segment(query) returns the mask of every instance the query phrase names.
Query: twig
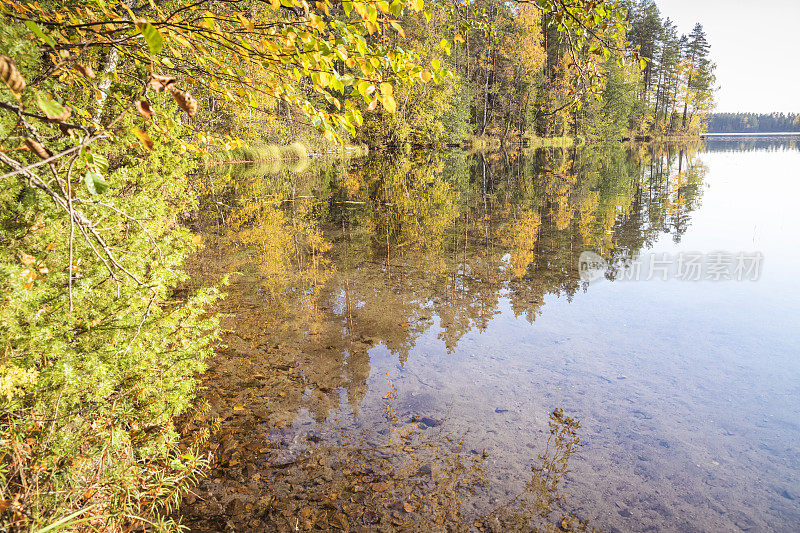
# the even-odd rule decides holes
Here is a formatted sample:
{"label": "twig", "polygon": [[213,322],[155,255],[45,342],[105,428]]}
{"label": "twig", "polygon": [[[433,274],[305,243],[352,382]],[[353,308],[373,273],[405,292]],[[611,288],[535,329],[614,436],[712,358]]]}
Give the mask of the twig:
{"label": "twig", "polygon": [[[9,103],[0,101],[0,107],[11,111],[15,113],[45,121],[49,121],[48,117],[38,114],[25,111],[20,107]],[[64,127],[70,129],[80,129],[84,131],[88,131],[86,127],[80,125],[67,123],[59,123],[59,127]]]}
{"label": "twig", "polygon": [[70,218],[69,255],[67,272],[68,276],[69,313],[73,312],[73,261],[74,239],[74,225],[71,180],[71,175],[75,161],[77,160],[77,155],[71,159],[67,173],[67,195]]}
{"label": "twig", "polygon": [[151,233],[144,226],[141,222],[141,220],[131,216],[108,203],[98,201],[81,199],[77,198],[76,201],[86,204],[99,205],[110,209],[127,219],[136,222],[137,224],[147,236],[148,238],[159,253],[159,258],[163,264],[163,257],[162,252],[157,242]]}
{"label": "twig", "polygon": [[11,177],[15,175],[22,174],[29,175],[30,170],[50,163],[54,161],[79,150],[86,145],[99,139],[105,137],[105,135],[90,136],[80,144],[61,152],[41,161],[23,167],[18,163],[12,164],[9,158],[1,159],[8,165],[16,170],[0,176],[0,179]]}

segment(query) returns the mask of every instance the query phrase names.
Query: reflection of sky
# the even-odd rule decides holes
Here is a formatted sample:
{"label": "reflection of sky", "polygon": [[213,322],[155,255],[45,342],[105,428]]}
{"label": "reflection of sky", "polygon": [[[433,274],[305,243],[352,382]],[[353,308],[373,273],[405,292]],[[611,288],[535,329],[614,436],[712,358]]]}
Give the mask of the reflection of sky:
{"label": "reflection of sky", "polygon": [[[690,226],[678,245],[664,233],[650,252],[761,251],[765,257],[760,281],[754,282],[596,282],[569,302],[552,294],[546,297],[542,315],[532,324],[514,315],[506,298],[501,299],[500,311],[484,333],[470,332],[461,340],[454,354],[446,355],[435,326],[423,335],[397,379],[408,373],[433,386],[432,410],[447,406],[455,425],[494,428],[488,441],[512,469],[523,470],[524,449],[515,452],[526,439],[526,421],[541,420],[542,412],[559,406],[583,421],[589,446],[573,489],[588,518],[597,519],[600,527],[680,529],[688,513],[703,517],[708,529],[729,530],[738,516],[740,523],[783,529],[800,519],[794,498],[800,497],[800,394],[799,287],[797,276],[800,181],[800,152],[706,152],[699,156],[708,168],[701,206],[691,214]],[[634,509],[630,520],[613,512],[620,502],[652,497],[675,511],[671,518]],[[385,372],[395,370],[393,359],[379,349],[374,351],[372,388],[380,390]],[[510,426],[493,414],[494,406],[506,406],[523,421]],[[721,512],[709,511],[706,501],[715,501]],[[770,508],[769,518],[755,509]]]}
{"label": "reflection of sky", "polygon": [[[772,283],[785,283],[793,281],[788,275],[793,272],[795,281],[797,260],[800,256],[796,235],[800,225],[800,151],[781,152],[710,152],[702,154],[701,159],[710,169],[706,181],[707,189],[703,197],[701,208],[691,215],[691,227],[679,245],[672,245],[671,239],[660,239],[657,251],[701,251],[708,252],[716,250],[739,251],[762,251],[769,265],[765,272],[765,280]],[[800,284],[795,282],[788,290],[796,290]]]}
{"label": "reflection of sky", "polygon": [[[629,294],[635,299],[641,296],[662,301],[668,307],[689,308],[682,313],[689,313],[700,321],[710,320],[713,316],[726,317],[734,334],[743,335],[737,328],[744,322],[751,331],[769,332],[773,341],[783,339],[797,347],[797,335],[793,328],[800,313],[800,280],[798,273],[800,250],[797,232],[800,227],[800,210],[796,202],[800,195],[800,151],[706,152],[699,157],[710,170],[705,178],[701,207],[691,214],[689,228],[678,244],[668,235],[664,234],[647,253],[676,255],[680,253],[725,251],[733,254],[759,252],[763,254],[760,279],[756,282],[669,282],[651,281],[654,286],[642,286],[605,288],[620,295]],[[599,297],[602,290],[592,285],[590,297]]]}

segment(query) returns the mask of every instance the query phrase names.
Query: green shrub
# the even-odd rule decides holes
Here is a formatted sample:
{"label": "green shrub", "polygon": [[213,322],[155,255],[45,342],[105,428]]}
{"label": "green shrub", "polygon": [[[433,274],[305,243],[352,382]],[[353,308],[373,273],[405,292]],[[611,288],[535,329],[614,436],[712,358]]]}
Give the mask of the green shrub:
{"label": "green shrub", "polygon": [[182,268],[183,258],[200,244],[190,231],[179,224],[182,214],[194,208],[195,200],[187,185],[187,175],[195,166],[175,145],[156,141],[152,152],[115,152],[95,146],[93,153],[112,161],[106,179],[109,188],[101,195],[92,195],[73,177],[79,209],[94,223],[107,248],[91,243],[73,226],[66,211],[18,175],[4,180],[0,191],[0,459],[0,500],[5,506],[0,522],[5,529],[34,529],[69,517],[69,523],[82,520],[106,532],[151,522],[168,527],[158,516],[177,504],[187,485],[204,464],[189,451],[179,452],[173,418],[189,410],[198,373],[202,371],[219,328],[216,317],[206,315],[206,309],[221,293],[211,288],[187,295],[175,290],[187,278]]}

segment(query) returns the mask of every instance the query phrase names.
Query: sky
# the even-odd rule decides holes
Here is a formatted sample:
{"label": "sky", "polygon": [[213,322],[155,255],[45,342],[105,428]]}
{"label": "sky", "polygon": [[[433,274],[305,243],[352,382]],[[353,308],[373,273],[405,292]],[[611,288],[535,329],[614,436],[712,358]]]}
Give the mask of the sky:
{"label": "sky", "polygon": [[712,60],[717,63],[716,77],[720,88],[716,96],[716,112],[800,112],[800,0],[655,0],[663,18],[669,17],[677,24],[679,32],[688,34],[696,22],[700,22],[706,31],[711,48]]}

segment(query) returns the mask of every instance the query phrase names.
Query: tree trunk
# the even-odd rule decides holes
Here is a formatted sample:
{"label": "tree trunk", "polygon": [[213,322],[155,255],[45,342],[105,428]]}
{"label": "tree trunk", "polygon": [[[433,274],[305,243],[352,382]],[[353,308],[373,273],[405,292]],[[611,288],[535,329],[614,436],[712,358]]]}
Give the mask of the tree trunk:
{"label": "tree trunk", "polygon": [[[95,123],[99,123],[101,118],[108,95],[117,66],[119,59],[119,54],[117,49],[113,47],[109,51],[106,57],[106,63],[102,74],[106,76],[97,87],[100,93],[94,119]],[[131,9],[136,9],[137,0],[124,0],[124,4]]]}

